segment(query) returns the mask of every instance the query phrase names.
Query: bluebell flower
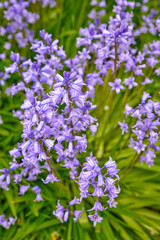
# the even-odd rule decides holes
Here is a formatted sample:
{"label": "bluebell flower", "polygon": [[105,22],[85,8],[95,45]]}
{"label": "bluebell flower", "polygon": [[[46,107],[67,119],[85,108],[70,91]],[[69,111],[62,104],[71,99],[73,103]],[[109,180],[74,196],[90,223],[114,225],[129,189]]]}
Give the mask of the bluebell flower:
{"label": "bluebell flower", "polygon": [[115,90],[117,94],[119,94],[121,89],[125,89],[124,88],[121,84],[120,86],[121,80],[122,79],[115,79],[115,81],[113,82],[109,82],[108,85],[112,87],[111,90],[111,91]]}
{"label": "bluebell flower", "polygon": [[79,211],[81,210],[75,210],[74,212],[74,216],[76,217],[73,218],[74,222],[77,222],[79,218],[81,218],[83,211],[84,210]]}
{"label": "bluebell flower", "polygon": [[59,218],[61,222],[63,222],[62,218],[64,214],[65,209],[64,208],[62,205],[61,206],[58,200],[57,209],[56,211],[53,211],[53,215],[54,215],[58,218]]}
{"label": "bluebell flower", "polygon": [[101,217],[99,217],[97,212],[96,212],[92,215],[88,215],[89,218],[92,222],[93,220],[93,224],[95,227],[98,221],[99,223],[104,219]]}

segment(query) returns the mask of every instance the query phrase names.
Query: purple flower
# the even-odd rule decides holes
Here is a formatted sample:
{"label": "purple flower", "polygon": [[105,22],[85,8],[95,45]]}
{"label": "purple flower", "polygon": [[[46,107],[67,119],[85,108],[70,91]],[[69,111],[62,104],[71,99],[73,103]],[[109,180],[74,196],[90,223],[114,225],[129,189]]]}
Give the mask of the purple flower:
{"label": "purple flower", "polygon": [[44,181],[42,178],[42,181],[46,184],[48,184],[50,181],[52,183],[56,181],[61,181],[56,178],[58,177],[55,177],[51,172],[50,175],[49,173]]}
{"label": "purple flower", "polygon": [[69,206],[70,205],[80,204],[79,199],[78,200],[75,196],[74,198],[71,202],[70,200]]}
{"label": "purple flower", "polygon": [[34,186],[33,188],[32,186],[32,190],[36,193],[36,197],[35,201],[39,201],[37,202],[42,201],[43,201],[43,200],[40,193],[41,193],[41,188],[40,190],[39,186]]}
{"label": "purple flower", "polygon": [[27,185],[20,185],[19,194],[20,195],[24,195],[25,192],[28,191],[28,190],[30,186],[31,185],[25,186]]}
{"label": "purple flower", "polygon": [[0,169],[0,173],[2,173],[2,175],[0,175],[0,183],[1,187],[7,190],[9,190],[8,185],[9,185],[11,180],[10,171],[9,169],[3,168],[5,169]]}
{"label": "purple flower", "polygon": [[142,85],[149,84],[153,82],[153,79],[145,78],[146,79],[142,82],[141,83]]}
{"label": "purple flower", "polygon": [[48,149],[49,150],[53,147],[54,141],[50,139],[45,139],[45,141],[44,142]]}
{"label": "purple flower", "polygon": [[56,211],[53,211],[53,215],[54,215],[58,218],[59,218],[62,223],[63,223],[62,217],[63,217],[65,209],[64,208],[62,205],[61,206],[58,200],[57,209]]}
{"label": "purple flower", "polygon": [[116,209],[117,202],[113,201],[115,200],[111,198],[107,201],[107,205],[108,203],[109,207],[113,208],[111,207],[115,207]]}
{"label": "purple flower", "polygon": [[0,124],[4,123],[3,122],[1,115],[0,116]]}
{"label": "purple flower", "polygon": [[76,217],[73,218],[74,222],[77,222],[79,218],[81,218],[83,211],[84,210],[78,211],[80,210],[75,210],[74,212],[74,216]]}
{"label": "purple flower", "polygon": [[113,82],[109,82],[108,85],[112,87],[111,90],[111,91],[116,90],[116,93],[119,94],[121,89],[125,89],[124,88],[121,84],[120,86],[121,80],[122,79],[115,79],[115,81]]}
{"label": "purple flower", "polygon": [[8,221],[5,216],[6,215],[0,215],[0,225],[5,228],[7,229],[12,225],[14,225],[17,219],[17,217],[13,218],[14,217],[9,216]]}
{"label": "purple flower", "polygon": [[99,217],[97,212],[96,212],[92,215],[88,215],[89,219],[92,221],[93,221],[94,226],[96,226],[97,222],[102,223],[100,222],[104,219],[101,217]]}
{"label": "purple flower", "polygon": [[[136,153],[141,153],[140,159],[141,163],[146,162],[149,166],[153,164],[155,156],[155,151],[159,150],[159,147],[154,144],[158,141],[158,139],[159,133],[155,132],[160,124],[159,114],[160,104],[157,102],[155,102],[150,99],[151,97],[148,93],[144,92],[142,98],[141,103],[131,111],[128,111],[128,115],[131,115],[132,118],[135,118],[136,122],[135,122],[134,126],[131,127],[131,132],[135,135],[130,139],[130,143],[129,147],[133,147],[134,151],[138,152]],[[156,116],[156,112],[158,113]]]}
{"label": "purple flower", "polygon": [[104,208],[99,201],[95,202],[94,207],[87,211],[93,211],[91,210],[98,211],[103,211],[104,209]]}
{"label": "purple flower", "polygon": [[95,196],[100,197],[106,196],[105,195],[102,188],[98,186],[97,188],[96,186],[94,193],[91,195]]}
{"label": "purple flower", "polygon": [[134,83],[135,78],[133,77],[128,77],[130,78],[126,78],[124,81],[124,83],[127,87],[128,86],[129,89],[132,89],[132,87],[136,87],[138,85],[135,81]]}
{"label": "purple flower", "polygon": [[124,132],[128,133],[128,126],[125,122],[125,121],[124,119],[122,123],[120,122],[117,123],[119,124],[122,131],[122,134],[126,133]]}
{"label": "purple flower", "polygon": [[69,211],[67,210],[64,214],[64,222],[67,222],[69,215]]}
{"label": "purple flower", "polygon": [[145,163],[149,165],[149,166],[153,165],[154,161],[154,159],[156,156],[154,153],[154,151],[149,149],[145,154],[145,156],[141,155],[140,160],[142,163],[145,162],[147,162]]}
{"label": "purple flower", "polygon": [[113,161],[111,157],[109,157],[109,161],[107,161],[104,165],[104,167],[108,169],[109,168],[116,168],[116,164],[115,161]]}

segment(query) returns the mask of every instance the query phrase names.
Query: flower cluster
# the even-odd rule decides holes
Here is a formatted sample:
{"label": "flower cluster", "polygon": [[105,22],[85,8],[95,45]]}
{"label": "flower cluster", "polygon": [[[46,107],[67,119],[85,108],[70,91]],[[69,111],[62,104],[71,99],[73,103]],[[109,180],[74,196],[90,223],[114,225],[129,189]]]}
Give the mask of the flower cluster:
{"label": "flower cluster", "polygon": [[[81,167],[81,171],[77,179],[77,182],[79,186],[80,194],[80,199],[75,198],[69,203],[67,208],[64,208],[58,201],[57,210],[52,213],[59,218],[63,223],[63,218],[66,223],[69,213],[74,215],[74,219],[75,223],[81,216],[84,210],[77,210],[73,211],[68,208],[75,204],[80,204],[83,198],[84,199],[93,197],[94,201],[94,205],[91,209],[87,210],[94,213],[88,216],[91,221],[93,221],[95,227],[97,222],[101,222],[103,218],[98,216],[98,212],[105,210],[109,207],[115,207],[117,203],[113,200],[119,195],[120,189],[115,187],[115,181],[119,178],[117,174],[119,170],[116,169],[116,165],[110,156],[110,160],[106,162],[103,167],[99,167],[97,159],[91,155],[85,159],[85,163]],[[103,207],[101,203],[101,199],[108,199],[108,201],[102,200],[106,202]]]}
{"label": "flower cluster", "polygon": [[[134,33],[135,36],[140,36],[142,34],[151,33],[149,34],[156,35],[157,33],[158,28],[159,30],[158,24],[159,26],[158,15],[157,17],[158,12],[156,9],[151,9],[147,6],[147,2],[148,4],[149,0],[142,0],[142,3],[139,3],[141,2],[136,3],[136,7],[139,8],[139,12],[140,10],[143,14],[142,19],[142,23],[141,21],[140,26],[137,27]],[[156,19],[157,18],[157,21]]]}
{"label": "flower cluster", "polygon": [[[82,76],[75,71],[69,72],[63,70],[63,76],[56,72],[63,69],[63,61],[66,57],[62,47],[58,47],[58,40],[52,41],[51,35],[42,30],[40,31],[41,41],[35,40],[32,44],[31,48],[36,54],[33,62],[31,59],[23,60],[18,53],[11,53],[11,59],[13,62],[10,66],[5,68],[6,74],[13,74],[17,72],[22,80],[17,85],[13,85],[8,91],[13,95],[20,91],[23,92],[26,98],[21,106],[22,111],[14,112],[14,115],[19,117],[22,121],[23,129],[22,137],[23,141],[18,143],[18,147],[10,151],[10,155],[13,156],[13,161],[10,165],[10,169],[3,169],[1,177],[1,187],[7,190],[11,180],[15,183],[19,185],[19,195],[25,194],[31,187],[31,182],[36,181],[38,176],[41,177],[42,173],[46,174],[46,178],[41,180],[45,184],[61,181],[58,170],[65,167],[69,170],[70,179],[79,185],[80,193],[80,199],[69,202],[68,207],[81,202],[83,198],[90,197],[101,199],[103,196],[109,198],[107,203],[110,207],[115,206],[114,199],[119,192],[113,184],[118,179],[116,165],[112,160],[105,164],[103,168],[98,168],[98,161],[91,156],[86,159],[86,164],[79,160],[79,154],[86,152],[87,146],[86,132],[88,128],[94,136],[98,125],[97,120],[90,115],[90,111],[96,107],[89,100],[86,93],[82,90],[86,85],[83,80]],[[67,221],[69,214],[72,213],[69,209],[61,206],[58,201],[58,209],[54,214],[62,220],[64,214],[64,221]],[[106,209],[105,207],[99,208],[92,207],[96,212],[94,215],[88,215],[95,225],[99,218],[96,211],[101,211]],[[31,188],[36,194],[36,201],[43,201],[41,194],[41,189],[37,185]],[[88,179],[87,188],[83,186],[87,168],[90,173]],[[75,214],[76,221],[80,216],[82,211],[77,210]],[[89,193],[89,184],[95,188],[94,193]],[[28,182],[27,186],[23,184],[24,178]],[[97,200],[96,205],[101,205],[101,203]],[[102,169],[107,168],[107,173]],[[90,169],[87,163],[91,164]],[[53,152],[56,157],[52,157]],[[96,184],[97,176],[99,180]],[[47,85],[49,90],[47,91]]]}
{"label": "flower cluster", "polygon": [[9,217],[8,220],[7,220],[5,215],[0,215],[0,225],[7,229],[12,225],[14,225],[17,219],[18,218]]}
{"label": "flower cluster", "polygon": [[[0,4],[3,11],[4,16],[3,16],[7,21],[7,23],[6,27],[2,26],[1,27],[1,36],[5,36],[6,35],[9,40],[13,38],[18,42],[19,47],[24,47],[30,42],[33,40],[33,32],[28,29],[29,24],[33,24],[38,20],[39,16],[38,14],[29,12],[27,9],[29,7],[30,1],[22,1],[20,5],[17,1],[5,1],[4,4]],[[5,47],[6,49],[10,49],[11,45],[10,43],[5,43]],[[24,35],[23,33],[24,30]]]}
{"label": "flower cluster", "polygon": [[[108,24],[102,23],[101,19],[105,13],[106,5],[105,1],[91,1],[91,4],[94,8],[89,15],[91,20],[86,28],[80,28],[80,37],[77,38],[77,47],[81,49],[73,59],[66,60],[65,63],[70,69],[70,71],[77,71],[85,80],[87,92],[86,93],[88,98],[94,98],[96,84],[103,85],[103,78],[108,76],[111,70],[113,74],[111,81],[108,81],[108,85],[111,87],[111,91],[116,91],[117,94],[126,87],[130,90],[140,84],[145,85],[154,82],[150,75],[155,74],[159,76],[160,72],[158,64],[159,60],[160,48],[159,40],[155,41],[155,40],[151,43],[146,42],[143,49],[139,50],[136,45],[137,37],[137,26],[133,21],[134,15],[139,8],[143,13],[148,12],[147,1],[143,1],[142,4],[126,1],[120,1],[116,0],[117,5],[113,5],[113,10],[114,16],[110,17]],[[144,31],[144,26],[140,29],[140,34],[149,31],[157,35],[159,23],[158,17],[156,21],[157,11],[152,9],[150,14],[146,18],[144,17],[148,24],[148,30]],[[124,72],[123,76],[117,77],[119,70]],[[88,73],[88,69],[92,69],[92,71]],[[146,78],[146,74],[149,69],[149,73]]]}
{"label": "flower cluster", "polygon": [[36,23],[39,18],[40,17],[38,13],[34,13],[29,10],[30,8],[33,4],[37,4],[43,7],[43,8],[49,5],[52,9],[56,4],[55,0],[21,0],[20,2],[17,0],[7,0],[9,1],[4,1],[4,3],[0,3],[0,10],[2,11],[2,15],[6,23],[6,25],[0,26],[0,36],[6,39],[4,46],[4,52],[0,54],[0,59],[5,60],[6,56],[5,50],[6,51],[8,51],[12,46],[14,40],[17,43],[19,48],[23,48],[33,41],[34,37],[34,32],[31,28],[30,26]]}
{"label": "flower cluster", "polygon": [[[125,87],[120,84],[122,79],[117,78],[117,72],[120,67],[125,66],[125,72],[134,74],[134,76],[143,75],[142,70],[147,66],[138,62],[136,58],[137,54],[137,49],[132,47],[136,44],[133,33],[134,29],[134,24],[132,23],[133,13],[131,12],[127,12],[126,9],[128,7],[132,9],[134,8],[134,2],[120,1],[116,1],[117,5],[114,6],[113,11],[116,14],[115,17],[110,17],[108,24],[109,25],[101,23],[101,17],[105,14],[105,10],[106,6],[105,1],[97,2],[99,1],[92,1],[91,4],[95,7],[88,16],[93,20],[89,24],[88,28],[80,29],[80,35],[82,36],[77,38],[77,47],[82,47],[83,45],[82,51],[78,51],[78,54],[72,59],[65,61],[65,64],[72,70],[70,71],[77,70],[80,75],[85,74],[86,66],[90,65],[93,66],[94,71],[86,75],[87,90],[86,94],[91,98],[95,97],[94,96],[95,90],[95,84],[103,84],[103,77],[108,74],[109,70],[111,69],[113,73],[113,78],[112,82],[107,83],[111,86],[111,91],[115,90],[117,94]],[[124,79],[124,85],[128,86],[129,89],[138,85],[135,81],[135,77],[131,77]],[[98,11],[98,9],[99,8],[102,10]],[[94,62],[91,60],[94,59]]]}
{"label": "flower cluster", "polygon": [[[160,114],[160,103],[154,101],[150,99],[151,97],[148,93],[144,92],[141,102],[137,107],[133,108],[131,107],[127,104],[125,107],[125,111],[127,118],[131,117],[135,119],[134,124],[130,129],[131,132],[133,136],[130,140],[130,144],[129,147],[133,147],[133,150],[140,154],[140,160],[142,163],[145,162],[150,166],[154,163],[154,158],[156,157],[155,152],[160,150],[160,147],[156,145],[159,139]],[[123,123],[119,123],[121,127],[123,133],[128,131],[129,126],[123,120]]]}
{"label": "flower cluster", "polygon": [[39,35],[43,38],[40,41],[36,40],[33,41],[31,48],[36,54],[33,61],[30,59],[27,60],[21,59],[19,53],[13,53],[12,51],[10,57],[13,62],[10,66],[5,68],[5,73],[8,75],[18,72],[20,77],[20,80],[17,85],[13,84],[11,87],[6,90],[8,94],[15,95],[17,92],[22,91],[29,97],[34,96],[34,94],[41,95],[41,99],[45,98],[46,94],[45,89],[47,85],[52,88],[55,81],[56,71],[64,69],[62,63],[65,58],[65,53],[62,47],[58,47],[58,40],[52,41],[51,34],[45,33],[45,31],[41,30]]}
{"label": "flower cluster", "polygon": [[[113,13],[107,24],[102,22],[107,6],[105,1],[92,0],[90,4],[93,8],[89,14],[90,21],[87,28],[80,28],[80,35],[77,39],[77,54],[71,59],[67,59],[63,47],[58,46],[58,40],[52,41],[52,35],[41,29],[40,34],[41,40],[35,39],[29,25],[35,23],[40,15],[29,11],[30,4],[40,4],[44,7],[50,4],[51,8],[55,6],[55,0],[37,0],[21,1],[21,5],[17,0],[11,0],[0,5],[7,20],[7,26],[0,28],[1,37],[7,35],[8,40],[5,44],[5,49],[11,49],[9,39],[15,39],[20,48],[25,47],[30,43],[33,57],[28,59],[20,56],[20,53],[11,52],[12,64],[5,68],[5,72],[0,74],[0,84],[4,85],[6,80],[14,75],[19,75],[18,83],[6,89],[6,94],[13,96],[21,91],[25,98],[20,110],[13,112],[14,116],[18,117],[23,125],[22,140],[10,153],[13,158],[9,168],[0,169],[0,187],[9,191],[9,186],[12,181],[19,186],[19,195],[23,195],[30,190],[36,194],[35,201],[44,201],[43,192],[36,181],[40,178],[43,184],[59,184],[67,179],[78,187],[76,192],[65,208],[58,199],[57,210],[52,212],[62,222],[66,222],[71,214],[75,222],[83,215],[83,209],[78,209],[74,205],[82,206],[82,201],[87,201],[91,208],[87,210],[89,219],[93,222],[94,226],[103,219],[99,212],[103,211],[110,207],[116,207],[115,197],[117,198],[121,188],[115,184],[119,179],[116,164],[111,158],[106,162],[98,162],[98,158],[87,152],[87,135],[89,131],[93,135],[97,132],[98,120],[90,114],[97,107],[93,103],[96,84],[104,85],[103,91],[108,88],[118,94],[126,90],[123,103],[127,117],[135,120],[132,127],[124,121],[119,123],[122,130],[122,134],[130,132],[132,136],[129,147],[133,148],[140,156],[140,160],[150,165],[154,162],[155,154],[160,148],[156,145],[159,139],[160,111],[160,104],[151,100],[151,96],[144,91],[141,103],[137,107],[133,108],[126,104],[128,93],[138,86],[153,83],[152,74],[160,75],[160,71],[158,67],[160,51],[160,40],[145,45],[139,50],[136,45],[136,39],[145,29],[153,34],[160,32],[159,20],[155,20],[156,11],[152,11],[148,16],[143,17],[142,26],[137,29],[133,21],[135,7],[147,14],[146,0],[140,3],[124,0],[116,0],[116,5],[113,6]],[[7,228],[16,220],[11,218],[7,221],[2,214],[0,224]],[[63,168],[66,172],[65,177],[59,173]],[[112,112],[109,111],[107,122]],[[145,74],[149,69],[149,75]],[[5,59],[1,54],[0,58]]]}

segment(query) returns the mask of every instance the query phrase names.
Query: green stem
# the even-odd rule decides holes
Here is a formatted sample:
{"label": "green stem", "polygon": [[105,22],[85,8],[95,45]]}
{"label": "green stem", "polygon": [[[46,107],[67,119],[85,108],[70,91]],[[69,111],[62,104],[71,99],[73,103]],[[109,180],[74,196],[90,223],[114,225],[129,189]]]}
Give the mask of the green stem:
{"label": "green stem", "polygon": [[117,46],[118,48],[117,44],[117,40],[115,40],[115,53],[114,66],[114,81],[116,79],[117,75],[117,62],[118,58],[117,53]]}
{"label": "green stem", "polygon": [[100,96],[99,103],[97,109],[96,117],[99,118],[101,114],[101,109],[104,97],[104,95],[105,95],[108,84],[108,80],[109,78],[110,72],[106,75],[105,75],[103,88],[102,91],[102,92]]}
{"label": "green stem", "polygon": [[102,131],[102,135],[101,135],[97,150],[97,152],[98,152],[102,142],[104,138],[105,134],[106,131],[105,131],[109,120],[110,118],[112,108],[113,102],[113,91],[111,94],[111,99],[110,106],[108,114],[106,121],[104,125],[104,127]]}

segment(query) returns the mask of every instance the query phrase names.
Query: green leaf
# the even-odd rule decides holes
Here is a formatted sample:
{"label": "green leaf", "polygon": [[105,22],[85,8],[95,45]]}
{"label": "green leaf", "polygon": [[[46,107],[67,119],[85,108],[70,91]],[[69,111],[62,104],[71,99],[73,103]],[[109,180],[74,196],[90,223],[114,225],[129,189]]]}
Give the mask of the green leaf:
{"label": "green leaf", "polygon": [[105,216],[101,224],[102,226],[103,232],[105,235],[106,239],[112,240],[116,239],[115,238],[113,231],[107,218]]}
{"label": "green leaf", "polygon": [[12,192],[10,191],[4,190],[4,193],[6,197],[8,204],[11,210],[14,217],[18,216],[17,215],[15,205],[13,201],[14,197],[13,199]]}
{"label": "green leaf", "polygon": [[70,240],[71,239],[72,229],[73,220],[70,216],[68,226],[67,239],[68,240]]}
{"label": "green leaf", "polygon": [[4,128],[0,127],[0,135],[3,136],[8,136],[9,135],[9,131],[5,130]]}

